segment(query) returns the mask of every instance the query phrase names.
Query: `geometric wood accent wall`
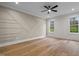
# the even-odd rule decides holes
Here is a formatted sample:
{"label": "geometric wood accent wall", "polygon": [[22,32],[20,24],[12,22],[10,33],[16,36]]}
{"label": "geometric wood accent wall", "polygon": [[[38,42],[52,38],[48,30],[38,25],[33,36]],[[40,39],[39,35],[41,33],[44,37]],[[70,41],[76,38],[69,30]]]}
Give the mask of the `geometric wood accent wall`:
{"label": "geometric wood accent wall", "polygon": [[0,7],[0,44],[3,43],[1,44],[8,42],[9,42],[16,39],[18,40],[19,39],[23,39],[23,35],[24,37],[23,32],[24,31],[18,23],[14,20],[10,14],[9,14],[7,9],[3,7]]}
{"label": "geometric wood accent wall", "polygon": [[27,39],[30,40],[27,38],[32,38],[37,37],[45,35],[43,33],[46,31],[43,31],[44,24],[45,26],[44,20],[40,19],[42,18],[37,17],[27,14],[17,11],[15,11],[15,10],[4,7],[0,7],[0,44],[3,44],[4,46],[4,43],[13,42],[14,41],[15,42],[16,41],[17,43],[17,39],[19,41]]}

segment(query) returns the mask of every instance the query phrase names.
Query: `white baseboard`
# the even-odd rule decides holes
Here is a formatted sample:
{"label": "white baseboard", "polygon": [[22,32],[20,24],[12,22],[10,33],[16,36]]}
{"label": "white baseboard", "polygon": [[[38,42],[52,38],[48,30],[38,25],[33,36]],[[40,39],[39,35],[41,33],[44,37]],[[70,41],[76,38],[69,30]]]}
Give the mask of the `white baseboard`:
{"label": "white baseboard", "polygon": [[79,40],[72,39],[68,38],[59,37],[53,36],[45,36],[48,37],[59,39],[66,40],[72,41],[76,41],[79,42]]}
{"label": "white baseboard", "polygon": [[27,38],[29,39],[18,40],[10,42],[5,42],[7,43],[0,44],[0,47],[2,47],[10,45],[19,43],[27,41],[34,40],[41,38],[44,38],[46,36],[37,36],[39,37]]}

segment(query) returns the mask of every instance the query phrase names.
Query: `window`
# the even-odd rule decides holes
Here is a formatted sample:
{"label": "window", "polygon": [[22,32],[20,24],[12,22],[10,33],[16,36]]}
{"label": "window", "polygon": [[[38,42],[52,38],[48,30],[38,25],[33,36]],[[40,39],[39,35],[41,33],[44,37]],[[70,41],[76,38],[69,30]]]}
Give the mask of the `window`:
{"label": "window", "polygon": [[49,28],[49,32],[54,32],[54,21],[50,21],[49,26],[50,24]]}
{"label": "window", "polygon": [[78,17],[74,17],[70,18],[70,32],[74,33],[78,33],[79,31],[79,17],[77,16]]}

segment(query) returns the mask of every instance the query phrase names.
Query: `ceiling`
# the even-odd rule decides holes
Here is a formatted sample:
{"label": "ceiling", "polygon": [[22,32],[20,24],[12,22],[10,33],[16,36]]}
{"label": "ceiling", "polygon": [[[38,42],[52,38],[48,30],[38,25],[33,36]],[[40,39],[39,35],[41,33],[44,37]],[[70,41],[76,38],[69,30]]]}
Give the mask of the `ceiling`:
{"label": "ceiling", "polygon": [[[79,2],[19,2],[19,4],[17,4],[14,2],[0,2],[0,6],[1,5],[11,8],[24,12],[38,17],[45,18],[47,17],[52,18],[56,16],[67,14],[77,12],[79,11]],[[51,12],[48,16],[47,12],[42,12],[40,11],[45,10],[44,6],[43,8],[44,5],[48,5],[52,6],[56,5],[60,6],[56,8],[58,10],[57,14],[56,12]],[[72,11],[72,9],[73,8],[76,10]]]}

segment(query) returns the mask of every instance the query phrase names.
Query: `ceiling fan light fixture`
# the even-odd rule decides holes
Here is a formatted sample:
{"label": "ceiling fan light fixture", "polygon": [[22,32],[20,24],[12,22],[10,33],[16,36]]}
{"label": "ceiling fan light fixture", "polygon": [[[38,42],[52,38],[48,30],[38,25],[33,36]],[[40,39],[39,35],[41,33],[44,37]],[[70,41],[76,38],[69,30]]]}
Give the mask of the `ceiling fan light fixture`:
{"label": "ceiling fan light fixture", "polygon": [[57,10],[53,10],[58,7],[58,5],[53,6],[53,7],[49,5],[50,6],[45,6],[43,7],[47,9],[40,12],[46,12],[46,10],[49,15],[52,11],[54,12],[57,12]]}
{"label": "ceiling fan light fixture", "polygon": [[48,10],[48,12],[51,12],[51,10]]}

